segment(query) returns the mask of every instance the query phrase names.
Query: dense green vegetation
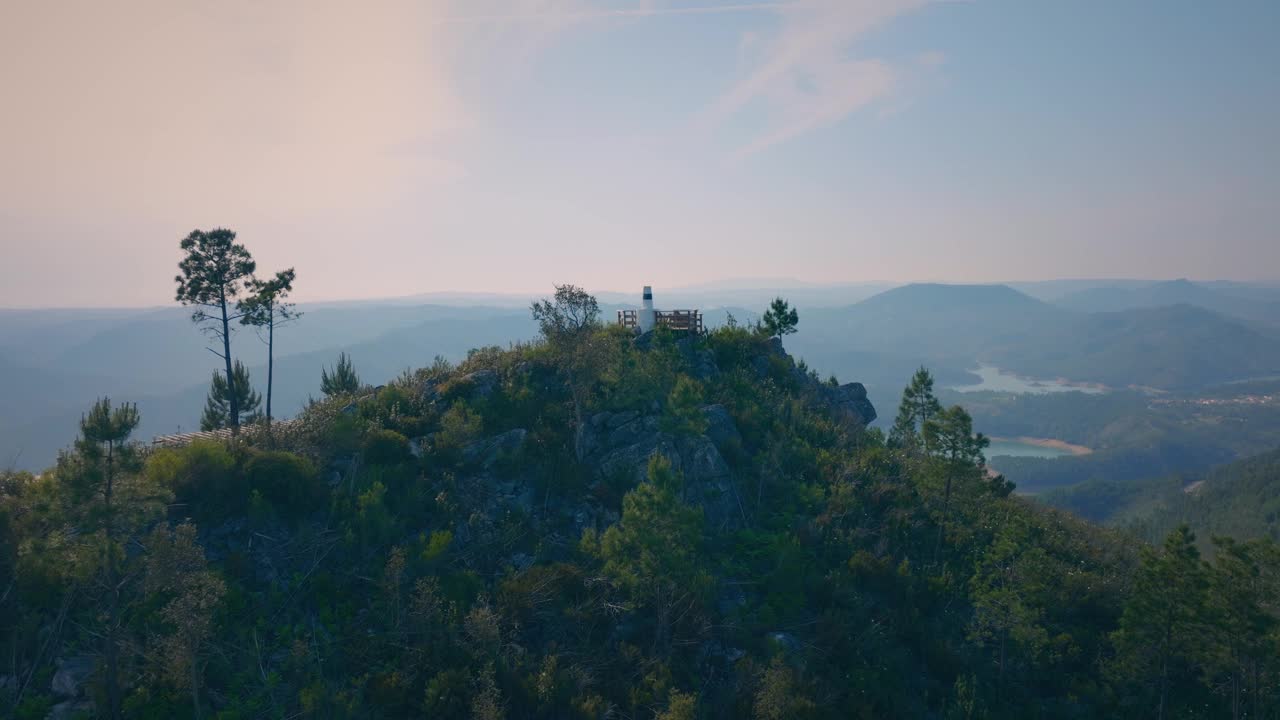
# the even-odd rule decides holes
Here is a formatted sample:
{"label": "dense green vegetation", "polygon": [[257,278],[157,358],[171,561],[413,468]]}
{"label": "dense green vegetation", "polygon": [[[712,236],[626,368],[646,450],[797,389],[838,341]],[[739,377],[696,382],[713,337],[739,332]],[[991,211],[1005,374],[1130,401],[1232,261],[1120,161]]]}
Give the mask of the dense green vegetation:
{"label": "dense green vegetation", "polygon": [[79,441],[42,475],[6,474],[0,491],[0,706],[18,718],[43,717],[53,706],[133,717],[729,718],[878,717],[1277,717],[1280,712],[1275,593],[1280,564],[1268,543],[1227,544],[1206,565],[1185,531],[1154,549],[1015,496],[1009,483],[988,474],[969,412],[932,403],[926,372],[907,395],[892,442],[862,425],[871,413],[857,386],[839,386],[794,363],[768,331],[732,326],[684,340],[661,331],[640,338],[597,323],[594,299],[564,287],[538,314],[544,338],[532,344],[477,350],[456,367],[440,360],[373,391],[335,390],[290,423],[249,427],[230,440],[151,449],[127,442],[138,420],[132,407],[101,403],[84,420]]}
{"label": "dense green vegetation", "polygon": [[1133,391],[1092,394],[1068,392],[1037,395],[988,392],[940,392],[943,400],[963,404],[972,415],[976,426],[992,436],[1055,438],[1094,449],[1092,455],[1054,458],[1001,458],[994,464],[1025,492],[1038,493],[1082,483],[1094,489],[1101,483],[1138,487],[1140,482],[1175,474],[1195,474],[1224,463],[1270,450],[1277,444],[1275,428],[1280,427],[1280,383],[1271,381],[1222,385],[1193,393],[1150,395]]}
{"label": "dense green vegetation", "polygon": [[1095,481],[1046,495],[1044,501],[1096,521],[1124,526],[1149,539],[1162,537],[1178,525],[1187,524],[1203,538],[1220,535],[1241,538],[1267,538],[1280,541],[1280,450],[1275,450],[1198,473],[1184,473],[1138,482]]}

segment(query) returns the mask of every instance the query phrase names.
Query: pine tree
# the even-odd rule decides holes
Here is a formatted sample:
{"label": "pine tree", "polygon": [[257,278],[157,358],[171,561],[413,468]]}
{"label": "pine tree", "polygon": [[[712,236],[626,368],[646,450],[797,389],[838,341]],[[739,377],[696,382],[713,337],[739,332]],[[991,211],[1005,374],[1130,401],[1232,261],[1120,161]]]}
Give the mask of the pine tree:
{"label": "pine tree", "polygon": [[1002,700],[1010,658],[1010,649],[1018,649],[1032,658],[1050,641],[1042,623],[1042,610],[1034,600],[1044,589],[1044,569],[1048,561],[1044,550],[1036,543],[1028,517],[1006,512],[991,545],[980,556],[969,584],[973,607],[973,618],[970,624],[970,638],[996,649],[997,688]]}
{"label": "pine tree", "polygon": [[700,509],[684,503],[676,493],[680,480],[665,457],[655,454],[650,460],[647,479],[624,496],[622,518],[604,532],[596,543],[594,536],[588,535],[584,542],[587,550],[604,561],[604,572],[639,605],[653,612],[655,617],[655,646],[665,648],[670,638],[670,630],[679,609],[688,608],[695,602],[701,582],[699,562],[703,517]]}
{"label": "pine tree", "polygon": [[360,380],[348,355],[343,351],[339,356],[337,364],[331,372],[327,369],[322,369],[321,390],[326,397],[334,397],[342,395],[352,395],[359,391],[361,384]]}
{"label": "pine tree", "polygon": [[1201,670],[1199,661],[1206,645],[1207,595],[1207,578],[1192,531],[1184,525],[1169,534],[1159,551],[1145,546],[1142,550],[1142,560],[1120,620],[1120,627],[1112,636],[1117,652],[1117,670],[1123,681],[1148,688],[1152,697],[1130,700],[1154,708],[1157,720],[1174,716],[1171,695],[1198,687]]}
{"label": "pine tree", "polygon": [[913,376],[910,383],[903,392],[898,413],[889,436],[889,443],[895,447],[912,448],[919,443],[925,424],[940,414],[943,409],[933,393],[934,381],[929,371],[921,366]]}
{"label": "pine tree", "polygon": [[989,445],[989,440],[982,434],[973,432],[971,415],[958,405],[942,411],[924,423],[922,435],[923,444],[930,452],[934,465],[944,478],[944,494],[934,557],[936,561],[940,558],[946,527],[950,514],[950,506],[954,485],[958,482],[980,480],[985,474],[985,459],[982,451]]}
{"label": "pine tree", "polygon": [[265,341],[268,349],[268,372],[265,413],[268,425],[272,418],[274,339],[274,332],[277,327],[295,320],[302,315],[287,299],[296,275],[293,267],[275,274],[274,278],[265,281],[254,279],[248,285],[253,294],[237,303],[241,315],[240,323],[267,330]]}
{"label": "pine tree", "polygon": [[693,436],[700,435],[706,431],[708,421],[702,409],[704,397],[702,386],[695,380],[683,374],[678,377],[665,405],[665,412],[662,422],[664,430],[673,434]]}
{"label": "pine tree", "polygon": [[243,423],[256,421],[260,416],[258,410],[262,398],[252,387],[248,371],[240,361],[236,361],[232,378],[233,382],[229,384],[219,370],[214,372],[200,425],[202,430],[207,431],[230,427],[237,428]]}
{"label": "pine tree", "polygon": [[764,314],[762,320],[762,329],[768,337],[776,337],[780,339],[787,334],[792,334],[797,331],[798,319],[798,313],[796,309],[789,306],[788,302],[781,297],[777,297],[771,303],[769,308]]}
{"label": "pine tree", "polygon": [[1280,621],[1273,613],[1280,596],[1280,546],[1269,540],[1255,540],[1240,542],[1230,538],[1214,537],[1214,560],[1209,570],[1209,615],[1213,637],[1210,670],[1210,686],[1229,696],[1232,719],[1266,717],[1266,705],[1274,683],[1268,681],[1280,667],[1273,650]]}
{"label": "pine tree", "polygon": [[160,494],[150,490],[137,476],[142,460],[128,440],[141,419],[135,406],[127,403],[114,408],[107,397],[95,403],[80,423],[81,434],[72,451],[61,454],[54,472],[65,516],[75,529],[68,549],[73,553],[67,564],[74,565],[79,560],[93,568],[102,609],[96,616],[101,624],[97,632],[103,644],[103,682],[107,697],[107,716],[121,718],[122,689],[120,662],[125,610],[124,595],[126,585],[131,576],[121,565],[127,561],[126,545],[162,508]]}
{"label": "pine tree", "polygon": [[207,232],[194,229],[179,245],[186,255],[179,264],[180,273],[175,279],[177,285],[176,300],[184,305],[194,306],[192,320],[222,348],[209,350],[223,360],[225,377],[229,378],[233,389],[225,395],[231,400],[228,415],[233,432],[238,430],[243,413],[238,404],[240,393],[234,386],[236,381],[231,350],[231,323],[242,316],[233,313],[232,308],[244,290],[257,265],[243,245],[235,243],[236,234],[229,229],[217,228]]}

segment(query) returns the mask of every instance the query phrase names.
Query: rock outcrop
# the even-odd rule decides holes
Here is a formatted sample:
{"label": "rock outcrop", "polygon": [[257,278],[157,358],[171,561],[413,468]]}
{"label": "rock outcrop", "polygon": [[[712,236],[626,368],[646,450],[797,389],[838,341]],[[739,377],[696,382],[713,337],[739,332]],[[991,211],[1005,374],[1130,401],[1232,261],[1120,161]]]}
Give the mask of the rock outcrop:
{"label": "rock outcrop", "polygon": [[513,456],[521,450],[528,434],[526,429],[516,428],[469,445],[463,449],[463,458],[466,463],[480,466],[485,470],[491,470],[503,456]]}
{"label": "rock outcrop", "polygon": [[89,656],[75,656],[56,659],[57,670],[54,675],[51,684],[51,691],[60,696],[73,698],[82,695],[85,683],[94,671],[94,659]]}
{"label": "rock outcrop", "polygon": [[[620,494],[646,478],[650,461],[656,454],[665,458],[682,479],[681,499],[702,509],[708,532],[731,530],[748,522],[739,482],[729,461],[750,452],[729,408],[721,404],[707,404],[700,409],[706,421],[703,433],[674,432],[664,424],[662,403],[657,399],[641,409],[598,412],[586,418],[582,436],[583,459],[591,488],[576,501],[556,503],[551,513],[570,523],[570,534],[591,526],[601,530],[618,519]],[[486,518],[476,520],[492,525],[510,510],[542,515],[541,492],[535,497],[533,479],[519,465],[502,460],[517,457],[530,441],[528,430],[516,428],[480,440],[464,448],[461,456],[469,476],[461,485],[485,496]],[[796,364],[777,339],[772,339],[748,364],[763,380],[783,381],[813,407],[823,408],[849,429],[860,429],[877,417],[861,383],[834,385],[822,382]],[[675,343],[685,362],[685,371],[708,383],[720,375],[713,353],[686,338]],[[503,387],[503,378],[493,371],[482,370],[457,378],[456,387],[469,399],[488,398]],[[482,527],[457,527],[456,540],[464,544],[480,537]],[[419,455],[430,437],[411,440],[411,448]],[[441,394],[434,381],[423,392],[432,400]],[[642,348],[653,341],[652,333],[637,337],[636,344]],[[526,377],[535,370],[526,363],[515,371]]]}
{"label": "rock outcrop", "polygon": [[819,384],[819,404],[825,406],[833,415],[849,424],[865,427],[875,420],[877,415],[874,407],[867,397],[867,391],[861,383],[854,382],[836,386]]}
{"label": "rock outcrop", "polygon": [[[737,526],[743,518],[731,469],[710,435],[679,435],[663,431],[660,416],[652,414],[642,415],[636,411],[604,412],[590,417],[584,438],[586,460],[595,468],[597,483],[624,478],[629,482],[640,482],[645,479],[651,458],[659,454],[669,461],[673,469],[683,477],[682,495],[686,501],[702,507],[709,527],[718,529]],[[703,410],[709,416],[709,427],[726,442],[740,436],[730,416],[722,406],[709,406]]]}
{"label": "rock outcrop", "polygon": [[805,372],[784,349],[779,338],[770,338],[766,353],[753,359],[753,367],[762,378],[770,376],[778,366],[783,367],[796,383],[810,392],[816,405],[826,408],[838,419],[844,421],[847,426],[860,428],[868,425],[876,419],[877,414],[867,395],[866,389],[861,383],[853,382],[837,386],[823,382]]}

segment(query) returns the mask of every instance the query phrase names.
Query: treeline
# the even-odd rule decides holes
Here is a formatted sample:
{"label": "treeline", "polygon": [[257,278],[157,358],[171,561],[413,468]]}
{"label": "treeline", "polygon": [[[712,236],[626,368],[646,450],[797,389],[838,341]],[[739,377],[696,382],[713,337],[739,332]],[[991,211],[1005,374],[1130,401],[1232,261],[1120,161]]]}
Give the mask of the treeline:
{"label": "treeline", "polygon": [[1280,542],[1280,450],[1273,451],[1220,466],[1206,472],[1177,474],[1140,482],[1096,481],[1046,495],[1043,501],[1090,519],[1123,527],[1152,542],[1158,541],[1181,525],[1187,525],[1201,537],[1203,550],[1211,547],[1205,543],[1212,537],[1262,538]]}
{"label": "treeline", "polygon": [[1274,429],[1280,425],[1280,404],[1241,402],[1241,396],[1276,392],[1273,382],[1222,386],[1199,394],[1153,396],[1127,391],[1093,394],[1067,392],[1038,395],[987,392],[971,393],[941,392],[948,401],[961,402],[972,414],[976,424],[991,435],[1005,437],[1027,436],[1060,439],[1094,449],[1093,454],[1049,459],[1025,457],[1001,458],[998,469],[1017,481],[1022,490],[1039,493],[1082,483],[1081,492],[1113,483],[1122,485],[1155,480],[1177,473],[1196,474],[1221,464],[1270,450],[1277,444]]}
{"label": "treeline", "polygon": [[781,351],[781,340],[800,320],[783,302],[757,327],[721,327],[701,337],[679,338],[661,329],[643,337],[601,323],[594,297],[568,285],[533,309],[543,337],[529,345],[478,350],[456,368],[441,360],[375,390],[362,386],[348,358],[325,372],[323,394],[295,420],[221,441],[155,449],[132,442],[136,411],[104,400],[87,412],[76,443],[42,475],[5,474],[0,494],[0,708],[19,719],[80,712],[108,717],[537,718],[846,718],[1280,717],[1276,548],[1268,542],[1222,542],[1208,565],[1184,529],[1154,548],[1021,499],[984,465],[985,441],[965,409],[940,403],[923,368],[906,389],[890,434],[865,429],[845,410],[857,389],[819,378]]}

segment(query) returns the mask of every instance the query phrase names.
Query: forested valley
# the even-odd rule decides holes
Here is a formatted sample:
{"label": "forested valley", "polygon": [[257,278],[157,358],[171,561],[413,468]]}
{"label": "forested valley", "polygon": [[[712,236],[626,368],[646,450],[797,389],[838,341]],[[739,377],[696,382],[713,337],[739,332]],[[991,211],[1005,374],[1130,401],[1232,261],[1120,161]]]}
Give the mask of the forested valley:
{"label": "forested valley", "polygon": [[[757,321],[685,336],[662,328],[641,335],[602,321],[595,298],[570,285],[531,308],[541,336],[532,342],[476,349],[457,365],[439,358],[376,388],[360,381],[358,358],[342,357],[316,381],[318,396],[294,419],[273,421],[237,374],[225,334],[228,373],[211,384],[205,435],[148,444],[133,435],[139,412],[127,401],[105,398],[86,409],[75,440],[46,473],[7,472],[0,482],[0,700],[10,717],[249,718],[846,718],[1280,717],[1280,550],[1267,538],[1202,537],[1176,523],[1148,544],[1136,533],[1101,527],[1020,496],[984,463],[986,441],[964,408],[940,403],[927,369],[909,379],[889,433],[867,426],[877,415],[861,385],[821,377],[785,352],[784,341],[802,319],[781,298]],[[191,241],[234,256],[234,236]],[[178,293],[193,303],[212,296],[190,281]],[[264,285],[251,283],[247,308],[262,307]],[[228,329],[206,304],[195,319]]]}

